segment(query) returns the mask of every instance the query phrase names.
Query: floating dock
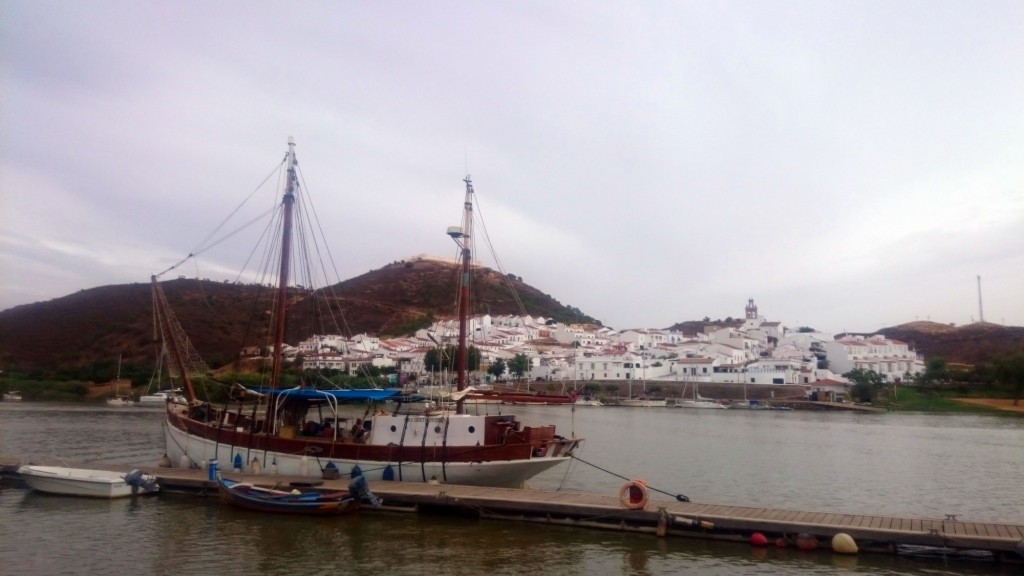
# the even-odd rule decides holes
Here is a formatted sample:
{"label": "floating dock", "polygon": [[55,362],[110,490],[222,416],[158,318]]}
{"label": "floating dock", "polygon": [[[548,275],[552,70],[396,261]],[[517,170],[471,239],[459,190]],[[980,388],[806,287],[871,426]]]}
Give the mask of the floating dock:
{"label": "floating dock", "polygon": [[[950,516],[943,519],[912,518],[805,511],[650,499],[644,509],[627,509],[618,495],[612,495],[422,483],[377,481],[369,488],[386,503],[382,510],[390,512],[434,513],[472,515],[482,518],[653,534],[660,537],[683,537],[741,542],[750,542],[753,533],[761,533],[773,544],[778,539],[789,546],[812,538],[819,548],[830,548],[834,535],[844,532],[855,540],[861,552],[899,553],[901,546],[924,547],[952,556],[961,555],[1010,563],[1024,563],[1024,525],[969,521]],[[57,465],[127,471],[135,468],[158,477],[162,492],[210,496],[217,495],[216,483],[209,480],[207,471],[138,466],[134,467],[61,463]],[[333,489],[346,489],[349,478],[322,479],[307,477],[259,475],[222,471],[225,477],[263,485],[280,487],[317,485]],[[17,459],[0,457],[0,474],[16,476]]]}

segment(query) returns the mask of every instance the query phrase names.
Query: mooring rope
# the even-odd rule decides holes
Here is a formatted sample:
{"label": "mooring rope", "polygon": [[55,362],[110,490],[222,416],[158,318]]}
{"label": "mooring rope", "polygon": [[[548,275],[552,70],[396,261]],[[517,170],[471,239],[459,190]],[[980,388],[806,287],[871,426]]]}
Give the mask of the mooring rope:
{"label": "mooring rope", "polygon": [[[582,459],[573,454],[569,456],[573,459],[616,477],[629,481],[632,479],[604,468],[595,464]],[[687,502],[691,501],[688,497],[682,494],[674,494],[648,485],[646,489],[656,492],[675,498],[678,502]]]}

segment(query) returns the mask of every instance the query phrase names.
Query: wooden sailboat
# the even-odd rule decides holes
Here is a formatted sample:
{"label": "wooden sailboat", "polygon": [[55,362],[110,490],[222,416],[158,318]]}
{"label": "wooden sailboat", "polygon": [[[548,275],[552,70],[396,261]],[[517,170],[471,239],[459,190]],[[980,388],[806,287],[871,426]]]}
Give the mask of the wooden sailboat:
{"label": "wooden sailboat", "polygon": [[[339,404],[398,399],[400,390],[364,389],[319,389],[307,384],[285,389],[281,384],[286,313],[290,299],[288,279],[291,268],[293,220],[304,215],[299,231],[316,231],[298,176],[294,140],[290,140],[283,164],[284,192],[276,214],[281,220],[273,229],[280,231],[276,301],[272,314],[272,364],[267,385],[254,389],[236,385],[237,401],[222,406],[202,401],[192,380],[208,371],[174,315],[157,275],[153,277],[153,294],[160,333],[167,346],[170,371],[184,390],[185,403],[167,402],[166,451],[174,466],[198,467],[211,460],[228,461],[247,471],[263,465],[286,475],[319,476],[329,464],[343,470],[358,468],[368,480],[432,481],[499,486],[519,486],[538,473],[567,461],[583,439],[559,437],[553,425],[527,426],[513,415],[471,415],[464,412],[464,395],[456,404],[456,411],[407,413],[399,409],[369,413],[350,429],[340,426]],[[467,359],[466,335],[471,254],[473,187],[467,176],[463,225],[447,231],[462,247],[457,385],[461,392],[465,387]],[[306,286],[298,300],[330,299],[331,293]],[[303,210],[295,210],[297,202],[305,202]],[[301,279],[321,277],[307,272]],[[322,309],[331,310],[331,300]]]}

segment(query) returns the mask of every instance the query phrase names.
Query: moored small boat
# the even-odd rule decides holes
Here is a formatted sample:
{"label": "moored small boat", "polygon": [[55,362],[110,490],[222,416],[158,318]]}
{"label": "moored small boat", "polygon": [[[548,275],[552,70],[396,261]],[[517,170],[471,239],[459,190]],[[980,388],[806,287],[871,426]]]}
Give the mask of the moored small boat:
{"label": "moored small boat", "polygon": [[140,405],[161,406],[169,401],[179,401],[183,400],[183,397],[175,391],[158,391],[153,394],[141,395],[138,402]]}
{"label": "moored small boat", "polygon": [[704,399],[694,399],[692,400],[681,400],[677,402],[676,406],[682,408],[711,409],[724,409],[728,408],[726,405],[712,400]]}
{"label": "moored small boat", "polygon": [[159,488],[155,477],[144,474],[137,470],[126,473],[110,471],[51,466],[25,465],[18,468],[18,472],[29,488],[38,491],[54,494],[101,498],[116,498],[158,492]]}
{"label": "moored small boat", "polygon": [[624,399],[619,402],[619,405],[631,407],[667,407],[667,400],[663,398],[659,399],[642,396],[640,397],[633,397]]}
{"label": "moored small boat", "polygon": [[241,482],[224,478],[218,478],[218,490],[222,501],[237,507],[260,512],[327,516],[353,513],[359,509],[361,501],[365,500],[379,506],[380,501],[367,488],[364,477],[358,477],[350,483],[348,491],[334,491],[311,487],[295,488],[288,491],[258,486],[247,482]]}

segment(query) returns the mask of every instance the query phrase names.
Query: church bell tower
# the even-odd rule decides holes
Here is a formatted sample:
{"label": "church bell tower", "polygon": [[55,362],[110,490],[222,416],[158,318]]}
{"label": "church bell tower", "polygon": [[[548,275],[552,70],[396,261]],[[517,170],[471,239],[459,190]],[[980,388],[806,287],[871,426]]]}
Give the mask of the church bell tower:
{"label": "church bell tower", "polygon": [[746,319],[750,320],[754,320],[758,318],[758,310],[753,298],[750,298],[746,307]]}

